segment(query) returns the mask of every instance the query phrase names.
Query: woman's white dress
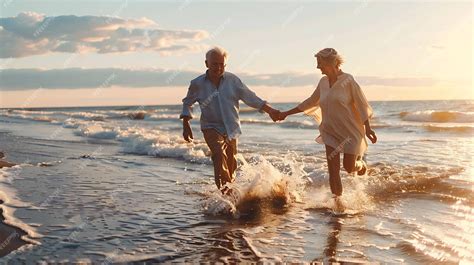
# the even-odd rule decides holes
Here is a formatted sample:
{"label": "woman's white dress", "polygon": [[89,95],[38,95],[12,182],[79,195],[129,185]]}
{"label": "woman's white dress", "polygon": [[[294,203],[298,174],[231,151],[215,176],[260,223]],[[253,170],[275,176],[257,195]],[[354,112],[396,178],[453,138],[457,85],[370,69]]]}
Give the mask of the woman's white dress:
{"label": "woman's white dress", "polygon": [[346,73],[343,73],[337,77],[337,81],[330,87],[329,80],[327,76],[322,77],[314,93],[307,99],[298,105],[298,108],[314,118],[318,121],[319,125],[320,136],[325,144],[330,146],[343,153],[358,155],[362,156],[365,152],[368,146],[365,137],[365,131],[364,122],[372,117],[373,113],[372,109],[368,103],[364,94],[360,87],[351,75]]}

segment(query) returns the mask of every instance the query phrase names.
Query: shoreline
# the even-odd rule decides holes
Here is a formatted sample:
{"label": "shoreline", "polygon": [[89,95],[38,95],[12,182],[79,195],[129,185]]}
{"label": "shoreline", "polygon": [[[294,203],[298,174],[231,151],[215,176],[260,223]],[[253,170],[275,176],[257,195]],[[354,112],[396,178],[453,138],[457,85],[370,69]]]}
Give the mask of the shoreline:
{"label": "shoreline", "polygon": [[25,231],[17,227],[5,223],[5,218],[3,214],[4,210],[3,209],[3,200],[0,199],[0,257],[4,257],[13,251],[29,243],[22,239],[22,237],[27,234]]}
{"label": "shoreline", "polygon": [[[21,238],[28,233],[27,232],[17,227],[5,223],[4,211],[3,206],[4,201],[0,198],[0,258],[5,256],[24,245],[29,243]],[[3,160],[4,156],[4,153],[0,151],[0,169],[4,167],[10,167],[15,166],[15,164]]]}
{"label": "shoreline", "polygon": [[17,165],[15,164],[4,160],[5,156],[4,152],[2,151],[0,151],[0,169],[4,167],[11,167]]}

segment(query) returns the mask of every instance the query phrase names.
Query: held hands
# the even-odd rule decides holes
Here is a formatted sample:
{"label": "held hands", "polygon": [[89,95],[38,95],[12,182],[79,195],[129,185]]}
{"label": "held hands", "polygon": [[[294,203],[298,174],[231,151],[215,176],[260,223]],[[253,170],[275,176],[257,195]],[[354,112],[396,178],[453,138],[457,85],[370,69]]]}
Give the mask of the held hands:
{"label": "held hands", "polygon": [[287,112],[280,112],[278,119],[280,121],[285,120],[288,115]]}
{"label": "held hands", "polygon": [[279,117],[281,113],[280,111],[276,109],[273,109],[268,113],[271,119],[275,122],[279,120]]}
{"label": "held hands", "polygon": [[278,111],[280,110],[273,109],[269,114],[272,120],[275,122],[284,120],[287,116],[288,115],[284,112]]}

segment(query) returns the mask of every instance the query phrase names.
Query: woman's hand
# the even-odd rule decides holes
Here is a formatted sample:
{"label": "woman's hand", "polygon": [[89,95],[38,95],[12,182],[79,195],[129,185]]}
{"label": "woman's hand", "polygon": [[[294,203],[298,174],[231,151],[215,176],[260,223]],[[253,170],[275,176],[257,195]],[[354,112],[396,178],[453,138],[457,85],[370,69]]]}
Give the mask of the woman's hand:
{"label": "woman's hand", "polygon": [[377,137],[374,131],[370,128],[366,127],[366,135],[370,140],[374,145],[377,141]]}

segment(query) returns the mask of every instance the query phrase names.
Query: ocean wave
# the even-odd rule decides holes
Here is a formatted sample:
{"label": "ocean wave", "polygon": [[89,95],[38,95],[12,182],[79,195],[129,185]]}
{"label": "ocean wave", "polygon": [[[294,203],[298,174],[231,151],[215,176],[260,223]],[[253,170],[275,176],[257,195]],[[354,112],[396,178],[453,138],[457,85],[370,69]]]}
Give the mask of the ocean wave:
{"label": "ocean wave", "polygon": [[46,122],[56,124],[60,123],[60,121],[52,117],[44,115],[38,116],[30,116],[23,114],[18,113],[18,114],[11,113],[7,113],[7,114],[2,115],[9,118],[10,118],[22,120],[36,121],[41,122]]}
{"label": "ocean wave", "polygon": [[[215,215],[223,214],[238,217],[246,203],[252,202],[253,208],[265,207],[265,200],[278,200],[281,205],[288,205],[294,202],[302,202],[305,209],[322,209],[339,214],[337,210],[338,206],[333,198],[330,188],[325,166],[321,164],[310,169],[305,167],[305,163],[290,157],[285,157],[286,165],[291,167],[290,171],[285,171],[274,161],[257,154],[250,154],[246,157],[239,155],[239,161],[241,165],[236,181],[228,186],[234,191],[228,196],[223,196],[218,192],[211,192],[202,194],[209,199],[204,202],[204,210],[206,214]],[[462,171],[462,168],[432,168],[424,166],[417,166],[377,163],[370,166],[367,174],[363,176],[350,176],[342,179],[344,191],[339,202],[343,205],[344,213],[352,215],[367,212],[376,208],[378,201],[398,197],[403,194],[435,191],[445,187],[443,180]],[[466,198],[466,192],[460,191],[453,195],[462,198]]]}
{"label": "ocean wave", "polygon": [[108,119],[126,119],[139,120],[143,120],[149,112],[141,111],[102,111],[104,112],[99,112],[100,114],[105,116]]}
{"label": "ocean wave", "polygon": [[258,113],[258,110],[253,108],[241,108],[239,111],[239,113],[247,114],[250,113]]}
{"label": "ocean wave", "polygon": [[105,125],[97,123],[92,123],[94,124],[84,125],[81,126],[76,130],[74,132],[75,135],[82,136],[99,139],[114,139],[118,136],[119,132],[120,129]]}
{"label": "ocean wave", "polygon": [[317,128],[317,125],[311,121],[307,120],[301,121],[295,121],[287,120],[279,122],[274,122],[270,119],[266,120],[254,119],[240,119],[241,123],[253,124],[266,125],[278,125],[283,127],[292,128],[306,128],[310,129]]}
{"label": "ocean wave", "polygon": [[[463,171],[463,168],[457,167],[445,168],[447,167],[430,167],[422,165],[417,166],[407,165],[391,165],[379,162],[371,165],[365,178],[367,190],[372,196],[383,198],[390,194],[396,195],[395,194],[411,192],[426,192],[440,186],[444,186],[440,181],[454,175],[458,174]],[[463,194],[459,194],[459,196],[463,196]]]}
{"label": "ocean wave", "polygon": [[314,122],[307,120],[303,120],[305,121],[285,121],[281,123],[279,123],[282,127],[293,128],[311,129],[318,128],[318,124],[317,126]]}
{"label": "ocean wave", "polygon": [[149,120],[153,121],[170,120],[177,120],[179,116],[176,114],[166,114],[161,111],[157,112],[153,110],[145,111],[97,111],[89,112],[85,111],[81,112],[53,111],[37,111],[15,110],[10,110],[8,111],[1,111],[0,114],[6,117],[17,119],[49,122],[57,124],[59,123],[66,122],[70,123],[70,119],[88,121],[126,120]]}
{"label": "ocean wave", "polygon": [[474,126],[449,126],[442,126],[431,124],[427,124],[429,125],[423,125],[423,128],[428,131],[431,132],[444,132],[463,133],[474,133]]}
{"label": "ocean wave", "polygon": [[470,123],[474,122],[474,112],[469,112],[447,111],[443,111],[425,110],[427,111],[403,112],[399,113],[400,118],[405,121],[424,122],[435,122],[444,123],[449,122],[466,123]]}
{"label": "ocean wave", "polygon": [[[430,192],[436,190],[446,190],[446,185],[443,180],[462,172],[463,168],[457,167],[448,168],[442,167],[437,167],[417,166],[380,163],[370,164],[367,174],[363,176],[353,176],[353,174],[341,173],[350,177],[342,178],[344,190],[341,198],[342,202],[346,207],[346,212],[351,214],[369,211],[375,207],[377,201],[388,200],[394,197],[398,197],[402,194],[406,194],[424,192]],[[326,209],[333,209],[334,205],[328,184],[329,182],[326,172],[326,168],[321,167],[313,170],[308,176],[313,192],[306,202],[307,208]],[[466,199],[466,191],[459,190],[450,195]],[[454,192],[450,188],[448,192]]]}
{"label": "ocean wave", "polygon": [[16,236],[20,237],[24,242],[36,245],[41,244],[37,240],[43,236],[33,227],[16,218],[15,213],[16,209],[21,208],[29,208],[34,206],[27,202],[20,200],[15,190],[11,188],[11,184],[14,179],[19,177],[23,169],[21,165],[17,165],[10,168],[0,168],[0,216],[4,217],[3,223],[21,229]]}
{"label": "ocean wave", "polygon": [[55,119],[51,117],[47,116],[38,116],[36,117],[32,117],[32,120],[39,121],[41,121],[53,123],[58,124],[56,123],[60,122]]}
{"label": "ocean wave", "polygon": [[[15,119],[49,123],[57,125],[67,128],[77,129],[81,126],[85,128],[89,125],[99,122],[113,124],[113,120],[120,120],[129,119],[149,121],[178,121],[178,115],[171,113],[155,112],[154,110],[137,112],[133,111],[122,111],[112,110],[108,111],[80,112],[50,111],[7,110],[1,110],[0,114],[6,117]],[[433,133],[441,133],[446,132],[464,134],[474,132],[474,124],[466,124],[473,116],[468,116],[473,113],[443,112],[424,111],[426,112],[404,112],[398,113],[404,120],[417,120],[420,122],[404,122],[398,123],[380,121],[372,123],[372,128],[377,129],[385,129],[390,128],[401,129],[407,132],[419,131],[422,130]],[[255,118],[242,118],[240,123],[267,126],[277,126],[285,128],[300,129],[316,129],[319,127],[311,120],[295,120],[289,119],[275,123],[265,116],[265,119]],[[114,139],[118,134],[110,127],[106,133],[103,128],[96,132],[97,128],[86,131],[82,130],[75,132],[76,135],[94,138],[110,139]],[[441,123],[442,120],[448,120],[448,118],[457,121],[463,120],[461,124],[453,122],[450,123],[446,122]],[[435,120],[439,122],[434,123],[422,122],[425,120]]]}
{"label": "ocean wave", "polygon": [[371,126],[372,129],[376,129],[393,128],[398,128],[403,126],[399,125],[394,125],[383,123],[375,123],[371,124]]}
{"label": "ocean wave", "polygon": [[100,114],[89,112],[69,112],[59,111],[55,112],[49,111],[36,111],[14,110],[10,110],[8,111],[4,111],[0,113],[2,115],[9,118],[38,121],[48,122],[59,123],[65,118],[69,117],[79,119],[91,121],[104,121],[107,117],[107,116]]}
{"label": "ocean wave", "polygon": [[209,150],[206,144],[202,141],[196,140],[191,143],[186,142],[179,134],[172,134],[162,131],[156,130],[150,131],[139,128],[130,128],[126,130],[120,131],[116,139],[121,142],[123,152],[137,154],[154,156],[159,157],[177,158],[186,160],[186,161],[198,163],[211,164],[210,158],[208,154]]}
{"label": "ocean wave", "polygon": [[16,110],[17,109],[14,109],[6,111],[6,113],[14,113],[18,114],[33,115],[51,115],[55,113],[56,112],[50,111],[44,111],[28,110],[24,110],[20,109]]}
{"label": "ocean wave", "polygon": [[[150,117],[157,116],[159,117],[160,114],[164,115],[171,110],[167,109],[150,109],[146,110],[138,108],[134,109],[136,110],[129,109],[131,110],[113,110],[101,111],[97,111],[97,113],[104,115],[109,119],[131,119],[138,120],[149,119]],[[175,114],[174,117],[176,120],[179,114]]]}
{"label": "ocean wave", "polygon": [[[266,125],[276,125],[287,128],[311,129],[317,129],[318,125],[312,121],[310,120],[297,121],[291,120],[287,120],[279,122],[276,122],[276,123],[271,120],[249,119],[240,119],[241,123],[253,124]],[[379,123],[374,123],[370,126],[375,129],[389,128],[402,127],[402,125],[394,125],[381,122],[377,122]]]}
{"label": "ocean wave", "polygon": [[152,114],[145,117],[145,120],[154,121],[171,120],[177,120],[179,119],[179,115],[177,114]]}
{"label": "ocean wave", "polygon": [[74,112],[72,113],[68,113],[66,114],[73,118],[77,118],[86,120],[97,121],[103,121],[108,117],[105,115],[88,112]]}
{"label": "ocean wave", "polygon": [[128,153],[153,156],[158,157],[176,158],[183,159],[190,162],[210,164],[209,150],[204,141],[196,140],[191,143],[185,141],[179,133],[175,134],[155,129],[151,130],[136,127],[124,129],[114,126],[99,122],[91,124],[82,124],[74,131],[75,135],[98,139],[114,139],[121,143],[122,152]]}
{"label": "ocean wave", "polygon": [[82,125],[85,122],[76,119],[70,118],[68,118],[62,123],[62,127],[67,128],[71,128],[75,129]]}

